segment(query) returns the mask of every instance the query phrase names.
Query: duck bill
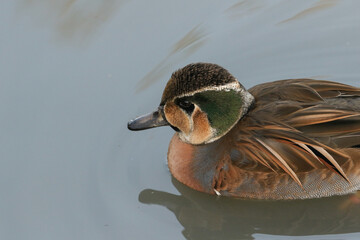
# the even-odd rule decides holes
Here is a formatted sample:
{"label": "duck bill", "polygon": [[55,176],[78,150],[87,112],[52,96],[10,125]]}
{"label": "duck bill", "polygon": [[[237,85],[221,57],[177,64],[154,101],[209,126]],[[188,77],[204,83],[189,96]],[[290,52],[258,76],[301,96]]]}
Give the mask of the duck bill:
{"label": "duck bill", "polygon": [[159,108],[158,110],[153,112],[139,117],[134,119],[129,122],[128,123],[128,129],[131,130],[136,131],[143,130],[151,128],[169,125],[167,121],[163,118],[161,113],[161,109]]}

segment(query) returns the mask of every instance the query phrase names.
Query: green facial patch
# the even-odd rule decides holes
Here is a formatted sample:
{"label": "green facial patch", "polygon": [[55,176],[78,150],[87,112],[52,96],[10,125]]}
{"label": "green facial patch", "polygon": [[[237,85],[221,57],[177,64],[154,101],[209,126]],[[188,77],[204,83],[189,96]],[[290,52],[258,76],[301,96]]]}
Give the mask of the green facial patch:
{"label": "green facial patch", "polygon": [[197,93],[190,97],[185,97],[190,101],[198,105],[201,109],[201,110],[207,114],[211,126],[217,130],[217,135],[220,135],[225,132],[239,120],[240,109],[243,103],[240,93],[233,90],[227,91],[206,91]]}

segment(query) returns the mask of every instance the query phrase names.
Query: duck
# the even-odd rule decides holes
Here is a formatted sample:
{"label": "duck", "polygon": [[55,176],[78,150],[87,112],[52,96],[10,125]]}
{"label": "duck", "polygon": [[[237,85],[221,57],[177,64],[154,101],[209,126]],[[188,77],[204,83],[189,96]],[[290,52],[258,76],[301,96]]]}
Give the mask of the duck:
{"label": "duck", "polygon": [[169,126],[176,131],[169,144],[167,159],[170,172],[178,181],[195,190],[212,195],[251,199],[285,200],[290,199],[307,199],[349,194],[360,190],[360,88],[332,81],[309,79],[294,79],[280,80],[259,84],[247,90],[228,70],[216,64],[199,62],[187,65],[173,73],[165,86],[159,106],[155,111],[137,118],[128,122],[128,129],[135,131],[162,126]]}

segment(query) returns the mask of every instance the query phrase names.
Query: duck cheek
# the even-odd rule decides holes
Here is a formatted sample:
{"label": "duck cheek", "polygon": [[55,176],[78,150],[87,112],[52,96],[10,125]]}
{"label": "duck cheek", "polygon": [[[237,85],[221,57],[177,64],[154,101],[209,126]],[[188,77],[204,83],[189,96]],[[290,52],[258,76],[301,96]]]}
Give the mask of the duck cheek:
{"label": "duck cheek", "polygon": [[167,121],[173,126],[177,128],[186,135],[190,134],[191,127],[190,120],[189,122],[189,117],[175,104],[171,102],[165,105],[164,110],[165,116]]}
{"label": "duck cheek", "polygon": [[213,131],[212,127],[211,127],[206,113],[202,112],[198,107],[196,107],[193,114],[192,113],[193,123],[193,130],[191,136],[191,143],[194,144],[200,144],[205,143],[210,140],[213,135]]}

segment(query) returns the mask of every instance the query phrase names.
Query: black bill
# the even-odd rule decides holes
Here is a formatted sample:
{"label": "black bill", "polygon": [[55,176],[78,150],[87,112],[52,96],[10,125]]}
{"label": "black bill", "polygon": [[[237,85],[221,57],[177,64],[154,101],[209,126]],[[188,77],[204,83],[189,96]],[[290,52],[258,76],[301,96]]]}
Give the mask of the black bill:
{"label": "black bill", "polygon": [[158,110],[148,114],[138,117],[135,119],[128,122],[128,129],[131,130],[135,131],[148,129],[151,128],[162,126],[169,125],[167,121],[162,117],[161,111],[162,111],[160,107]]}

